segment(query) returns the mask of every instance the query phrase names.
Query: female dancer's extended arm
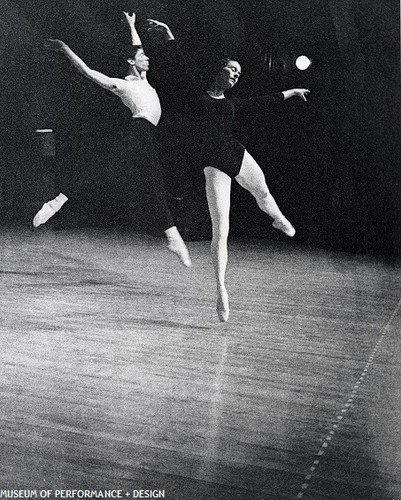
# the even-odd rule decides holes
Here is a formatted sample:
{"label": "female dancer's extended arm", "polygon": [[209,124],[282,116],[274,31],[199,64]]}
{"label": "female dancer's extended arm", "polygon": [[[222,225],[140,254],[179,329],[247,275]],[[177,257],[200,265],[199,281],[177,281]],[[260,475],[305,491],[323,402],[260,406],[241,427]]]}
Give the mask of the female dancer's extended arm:
{"label": "female dancer's extended arm", "polygon": [[307,102],[307,97],[310,93],[310,89],[300,88],[294,88],[292,89],[261,96],[246,98],[233,98],[233,101],[237,110],[241,108],[249,106],[251,110],[251,108],[257,109],[264,108],[268,109],[285,101],[293,97],[298,97]]}
{"label": "female dancer's extended arm", "polygon": [[153,19],[147,19],[149,26],[148,31],[157,31],[162,32],[166,41],[175,40],[175,38],[167,24],[158,21]]}
{"label": "female dancer's extended arm", "polygon": [[162,33],[166,42],[166,56],[168,59],[169,69],[168,76],[169,80],[172,83],[176,93],[180,93],[181,96],[185,101],[188,97],[191,101],[194,96],[198,96],[204,89],[203,83],[199,81],[199,78],[195,78],[171,30],[167,24],[153,19],[147,19],[149,24],[148,31],[151,32],[155,31]]}
{"label": "female dancer's extended arm", "polygon": [[284,96],[284,100],[286,100],[292,97],[299,97],[306,102],[307,100],[307,96],[309,95],[310,91],[310,90],[303,88],[295,88],[293,89],[288,90],[281,92]]}
{"label": "female dancer's extended arm", "polygon": [[99,72],[88,67],[86,63],[76,54],[72,51],[70,47],[62,41],[57,39],[49,39],[46,44],[45,47],[50,50],[63,53],[76,69],[82,74],[90,80],[104,88],[108,90],[112,90],[116,89],[116,85],[112,78],[109,77],[100,72]]}

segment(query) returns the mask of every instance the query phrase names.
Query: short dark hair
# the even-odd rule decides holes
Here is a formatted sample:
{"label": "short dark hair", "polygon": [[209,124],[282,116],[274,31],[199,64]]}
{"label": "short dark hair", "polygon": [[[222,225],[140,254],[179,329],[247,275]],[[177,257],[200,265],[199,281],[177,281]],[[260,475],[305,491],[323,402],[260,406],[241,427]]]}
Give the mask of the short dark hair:
{"label": "short dark hair", "polygon": [[142,45],[124,45],[121,50],[120,53],[122,58],[127,59],[134,58],[139,50],[143,49]]}
{"label": "short dark hair", "polygon": [[215,61],[211,64],[209,66],[207,69],[206,76],[205,74],[206,79],[206,83],[209,84],[213,83],[216,77],[224,67],[226,67],[230,61],[236,61],[236,59],[230,58],[220,58]]}

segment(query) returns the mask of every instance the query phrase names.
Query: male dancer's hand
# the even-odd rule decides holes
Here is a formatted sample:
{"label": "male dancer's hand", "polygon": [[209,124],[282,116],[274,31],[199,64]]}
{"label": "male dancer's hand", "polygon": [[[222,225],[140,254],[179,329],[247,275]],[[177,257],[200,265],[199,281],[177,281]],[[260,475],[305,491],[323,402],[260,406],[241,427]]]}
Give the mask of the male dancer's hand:
{"label": "male dancer's hand", "polygon": [[128,12],[124,11],[123,13],[128,24],[131,25],[135,25],[136,21],[136,15],[137,14],[133,13],[130,15]]}
{"label": "male dancer's hand", "polygon": [[128,24],[130,29],[131,35],[131,41],[132,45],[137,45],[135,46],[142,45],[142,44],[141,40],[136,28],[136,14],[132,12],[131,16],[127,11],[123,11],[123,13]]}

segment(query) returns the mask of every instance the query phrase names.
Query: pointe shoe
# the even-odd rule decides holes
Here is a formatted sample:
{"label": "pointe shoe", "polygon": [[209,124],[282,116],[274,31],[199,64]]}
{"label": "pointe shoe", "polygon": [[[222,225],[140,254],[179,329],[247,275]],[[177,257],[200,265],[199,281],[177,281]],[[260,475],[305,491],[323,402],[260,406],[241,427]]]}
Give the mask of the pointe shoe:
{"label": "pointe shoe", "polygon": [[273,227],[281,231],[285,234],[290,237],[294,236],[296,232],[294,228],[290,222],[286,219],[285,218],[281,219],[275,219],[272,224]]}
{"label": "pointe shoe", "polygon": [[222,322],[227,322],[229,317],[229,304],[227,291],[224,289],[219,289],[218,292],[217,304],[216,308],[219,319]]}
{"label": "pointe shoe", "polygon": [[185,267],[191,267],[192,265],[188,250],[183,240],[173,239],[175,240],[170,240],[168,245],[168,249],[177,255],[181,262]]}

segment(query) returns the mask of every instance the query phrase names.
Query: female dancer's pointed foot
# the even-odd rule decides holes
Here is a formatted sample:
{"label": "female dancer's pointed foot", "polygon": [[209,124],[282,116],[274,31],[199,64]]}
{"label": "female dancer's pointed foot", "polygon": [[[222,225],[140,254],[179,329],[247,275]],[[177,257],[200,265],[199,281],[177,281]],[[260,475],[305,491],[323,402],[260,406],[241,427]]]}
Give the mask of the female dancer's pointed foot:
{"label": "female dancer's pointed foot", "polygon": [[216,308],[219,319],[222,322],[227,322],[229,317],[229,305],[228,294],[225,288],[223,287],[217,289],[217,304]]}
{"label": "female dancer's pointed foot", "polygon": [[275,219],[272,224],[273,227],[281,231],[285,234],[290,237],[294,236],[296,232],[294,228],[290,222],[284,217],[281,219]]}

